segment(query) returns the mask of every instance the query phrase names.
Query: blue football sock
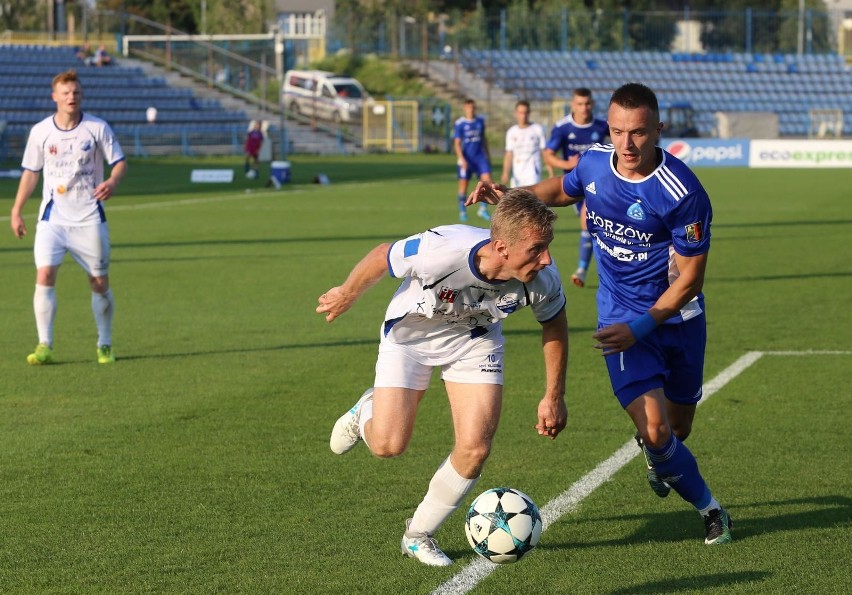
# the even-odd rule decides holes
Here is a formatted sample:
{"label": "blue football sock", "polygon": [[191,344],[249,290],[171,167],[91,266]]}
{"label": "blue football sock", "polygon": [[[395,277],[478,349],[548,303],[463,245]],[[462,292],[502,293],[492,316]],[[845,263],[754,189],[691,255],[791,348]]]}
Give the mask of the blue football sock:
{"label": "blue football sock", "polygon": [[467,198],[464,194],[459,194],[457,197],[460,212],[462,212],[466,211],[465,203]]}
{"label": "blue football sock", "polygon": [[706,507],[712,501],[712,495],[699,471],[697,463],[690,450],[672,434],[666,444],[661,448],[657,449],[646,446],[649,458],[658,476],[670,486],[685,500],[700,510]]}
{"label": "blue football sock", "polygon": [[588,231],[584,230],[580,233],[579,253],[578,268],[587,269],[590,261],[592,257],[593,247],[591,235]]}

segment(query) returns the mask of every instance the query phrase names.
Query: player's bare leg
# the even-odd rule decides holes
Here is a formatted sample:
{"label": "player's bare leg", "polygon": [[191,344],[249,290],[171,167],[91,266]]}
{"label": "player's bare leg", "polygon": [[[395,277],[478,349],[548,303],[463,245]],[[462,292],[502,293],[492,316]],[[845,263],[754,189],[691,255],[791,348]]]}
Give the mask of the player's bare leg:
{"label": "player's bare leg", "polygon": [[429,565],[440,566],[451,564],[452,560],[443,553],[432,536],[437,530],[458,507],[463,499],[474,488],[490,452],[493,438],[499,422],[502,398],[502,386],[491,384],[470,384],[445,382],[450,404],[453,421],[455,444],[450,455],[437,470],[430,482],[428,491],[412,517],[406,524],[406,531],[402,538],[401,547],[404,554]]}

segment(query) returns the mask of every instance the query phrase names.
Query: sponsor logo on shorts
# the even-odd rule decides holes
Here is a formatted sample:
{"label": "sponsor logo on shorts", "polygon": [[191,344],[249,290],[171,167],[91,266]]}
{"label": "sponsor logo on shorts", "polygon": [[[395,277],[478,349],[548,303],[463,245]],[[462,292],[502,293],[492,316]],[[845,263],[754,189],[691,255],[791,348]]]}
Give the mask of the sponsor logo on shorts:
{"label": "sponsor logo on shorts", "polygon": [[494,354],[489,354],[479,366],[480,373],[486,373],[497,374],[502,373],[502,363],[499,356]]}

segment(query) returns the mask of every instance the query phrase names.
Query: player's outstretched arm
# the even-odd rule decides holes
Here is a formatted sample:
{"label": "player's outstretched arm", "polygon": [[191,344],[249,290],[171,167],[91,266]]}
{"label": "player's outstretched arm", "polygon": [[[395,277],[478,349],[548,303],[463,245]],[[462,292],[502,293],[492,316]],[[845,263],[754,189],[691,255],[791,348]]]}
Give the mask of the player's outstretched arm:
{"label": "player's outstretched arm", "polygon": [[496,204],[508,189],[505,185],[489,182],[478,181],[477,184],[466,200],[465,206],[469,206],[475,203],[480,202],[491,204]]}
{"label": "player's outstretched arm", "polygon": [[562,184],[563,176],[556,177],[548,178],[534,185],[527,188],[536,195],[538,199],[547,205],[553,207],[565,206],[573,204],[584,197],[569,197],[565,192]]}
{"label": "player's outstretched arm", "polygon": [[332,288],[318,298],[317,313],[326,314],[326,319],[329,323],[348,310],[359,297],[388,273],[387,258],[391,244],[384,243],[371,250],[353,269],[343,284]]}
{"label": "player's outstretched arm", "polygon": [[539,435],[554,439],[567,425],[567,409],[564,398],[568,357],[568,332],[566,312],[564,308],[554,319],[542,324],[542,340],[546,377],[546,391],[538,406],[538,422],[535,427]]}
{"label": "player's outstretched arm", "polygon": [[11,210],[10,219],[11,228],[15,236],[20,239],[27,233],[25,223],[21,213],[24,205],[37,186],[40,174],[30,170],[24,169],[21,177],[16,195],[15,201]]}

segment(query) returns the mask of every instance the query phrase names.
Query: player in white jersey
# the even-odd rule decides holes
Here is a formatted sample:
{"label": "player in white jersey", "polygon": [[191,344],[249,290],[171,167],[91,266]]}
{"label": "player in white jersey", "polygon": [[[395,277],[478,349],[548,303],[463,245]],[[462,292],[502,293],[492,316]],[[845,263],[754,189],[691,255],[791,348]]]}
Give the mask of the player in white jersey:
{"label": "player in white jersey", "polygon": [[[702,289],[709,249],[712,212],[709,197],[694,173],[681,161],[657,147],[662,128],[656,94],[643,84],[629,83],[616,90],[610,100],[608,119],[612,145],[594,145],[581,156],[576,167],[561,179],[549,179],[530,189],[547,205],[567,206],[584,197],[587,205],[589,230],[593,237],[601,277],[598,293],[598,329],[594,336],[606,362],[614,394],[637,428],[637,440],[646,458],[648,480],[655,493],[662,498],[672,490],[695,507],[704,520],[706,545],[730,543],[732,522],[707,485],[690,450],[683,442],[691,432],[697,403],[701,399],[706,330]],[[505,189],[478,184],[468,202],[484,199],[493,203]]]}
{"label": "player in white jersey", "polygon": [[406,450],[412,435],[418,404],[429,384],[434,367],[440,368],[452,412],[455,441],[452,451],[433,476],[426,494],[407,524],[401,543],[402,553],[427,565],[442,566],[452,563],[431,537],[474,487],[490,451],[500,416],[502,397],[504,345],[502,319],[528,305],[541,325],[546,378],[545,393],[538,406],[536,429],[540,435],[554,439],[566,425],[567,413],[564,399],[568,333],[561,280],[549,252],[555,214],[525,189],[510,190],[492,216],[491,231],[459,224],[438,227],[390,244],[380,244],[355,266],[345,282],[321,295],[317,309],[330,322],[348,310],[367,289],[387,274],[404,279],[389,304],[383,324],[373,386],[334,424],[329,445],[335,454],[347,453],[362,439],[373,454],[381,458],[398,456]]}
{"label": "player in white jersey", "polygon": [[[508,184],[512,187],[533,185],[541,180],[542,166],[542,151],[545,147],[546,143],[545,133],[539,124],[530,122],[530,105],[528,101],[522,100],[517,102],[514,113],[517,123],[508,129],[506,134],[504,158],[501,178],[502,184]],[[552,168],[548,165],[549,175],[552,175]]]}
{"label": "player in white jersey", "polygon": [[[10,223],[13,233],[20,239],[28,232],[21,211],[38,184],[40,172],[44,172],[43,190],[34,243],[34,254],[37,271],[35,292],[33,300],[39,343],[26,360],[34,366],[53,362],[53,324],[57,306],[55,285],[59,268],[66,253],[70,253],[73,258],[87,273],[92,293],[91,304],[98,332],[97,361],[103,364],[115,362],[115,355],[112,349],[112,324],[114,305],[108,274],[110,258],[109,232],[102,203],[111,197],[127,171],[125,157],[113,132],[105,121],[81,112],[82,88],[75,72],[71,70],[53,77],[52,97],[57,106],[56,113],[32,127],[22,161],[23,171],[12,210]],[[104,180],[104,160],[111,166],[110,177]]]}

